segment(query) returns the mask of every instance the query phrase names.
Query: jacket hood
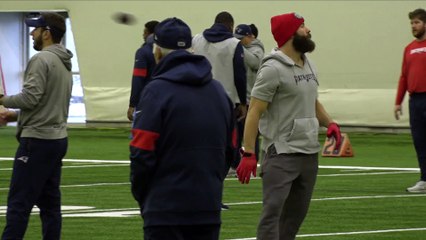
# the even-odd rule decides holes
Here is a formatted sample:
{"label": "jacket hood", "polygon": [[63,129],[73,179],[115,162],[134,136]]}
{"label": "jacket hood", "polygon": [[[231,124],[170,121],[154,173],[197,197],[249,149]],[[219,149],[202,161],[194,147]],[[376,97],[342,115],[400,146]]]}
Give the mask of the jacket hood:
{"label": "jacket hood", "polygon": [[220,42],[226,40],[226,39],[234,37],[232,33],[230,32],[229,31],[225,25],[220,23],[216,23],[210,28],[205,30],[203,33],[204,38],[208,41],[211,42],[215,43],[216,42]]}
{"label": "jacket hood", "polygon": [[193,85],[204,85],[212,80],[211,67],[210,63],[208,61],[204,56],[192,54],[185,50],[175,50],[162,59],[160,61],[154,69],[152,76],[152,81],[159,79],[178,83],[182,84]]}
{"label": "jacket hood", "polygon": [[[261,63],[262,64],[267,61],[271,59],[273,59],[282,63],[289,66],[293,66],[295,63],[293,60],[278,49],[274,49],[271,53],[264,58]],[[310,64],[308,59],[303,53],[302,58],[309,64]]]}
{"label": "jacket hood", "polygon": [[142,46],[147,45],[145,44],[149,44],[152,45],[154,42],[154,34],[151,34],[147,36],[146,40],[143,44]]}
{"label": "jacket hood", "polygon": [[63,45],[59,44],[55,44],[51,45],[42,50],[44,51],[48,51],[53,53],[59,57],[64,65],[67,69],[67,70],[71,71],[72,68],[71,59],[73,57],[73,53],[69,50],[64,47]]}
{"label": "jacket hood", "polygon": [[264,52],[264,47],[263,43],[259,40],[258,39],[254,39],[251,43],[251,44],[247,46],[247,48],[256,47],[260,47]]}

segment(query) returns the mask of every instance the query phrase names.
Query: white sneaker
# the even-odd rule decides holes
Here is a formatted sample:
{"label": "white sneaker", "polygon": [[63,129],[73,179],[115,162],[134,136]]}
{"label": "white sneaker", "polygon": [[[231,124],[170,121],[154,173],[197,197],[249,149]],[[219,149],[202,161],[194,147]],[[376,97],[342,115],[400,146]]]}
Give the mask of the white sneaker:
{"label": "white sneaker", "polygon": [[226,177],[229,178],[236,178],[237,177],[236,170],[237,169],[230,168]]}
{"label": "white sneaker", "polygon": [[407,192],[416,193],[426,193],[426,181],[418,181],[415,185],[406,189]]}

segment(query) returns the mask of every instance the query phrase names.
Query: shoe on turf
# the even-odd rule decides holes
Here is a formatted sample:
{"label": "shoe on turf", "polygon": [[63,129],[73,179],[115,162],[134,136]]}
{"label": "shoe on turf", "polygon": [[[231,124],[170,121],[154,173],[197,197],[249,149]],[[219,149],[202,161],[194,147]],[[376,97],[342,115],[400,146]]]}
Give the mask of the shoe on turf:
{"label": "shoe on turf", "polygon": [[418,181],[415,185],[406,189],[407,192],[416,193],[426,193],[426,181]]}
{"label": "shoe on turf", "polygon": [[237,176],[236,169],[230,168],[228,172],[226,177],[229,178],[236,178]]}
{"label": "shoe on turf", "polygon": [[221,209],[224,210],[229,210],[229,206],[222,203],[221,204]]}

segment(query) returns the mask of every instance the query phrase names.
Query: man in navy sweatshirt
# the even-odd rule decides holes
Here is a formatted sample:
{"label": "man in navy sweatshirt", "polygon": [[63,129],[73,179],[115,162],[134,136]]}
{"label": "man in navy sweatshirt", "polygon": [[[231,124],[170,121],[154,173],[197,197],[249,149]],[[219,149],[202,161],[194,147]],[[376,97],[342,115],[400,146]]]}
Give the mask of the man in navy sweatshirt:
{"label": "man in navy sweatshirt", "polygon": [[222,85],[212,78],[211,65],[205,57],[191,54],[188,50],[191,46],[191,31],[187,24],[176,18],[169,18],[159,23],[155,30],[154,41],[154,53],[157,64],[152,75],[152,80],[145,88],[137,108],[132,132],[134,137],[130,144],[131,176],[132,194],[139,204],[144,222],[144,231],[145,239],[184,239],[215,240],[219,239],[221,206],[223,183],[230,163],[234,155],[236,141],[234,127],[233,105]]}

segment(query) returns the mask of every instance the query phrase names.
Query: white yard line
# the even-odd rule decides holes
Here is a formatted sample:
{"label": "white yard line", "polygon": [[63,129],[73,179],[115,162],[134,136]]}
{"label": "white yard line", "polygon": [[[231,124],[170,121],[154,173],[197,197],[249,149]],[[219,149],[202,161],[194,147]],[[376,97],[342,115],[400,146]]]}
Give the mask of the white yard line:
{"label": "white yard line", "polygon": [[404,168],[386,167],[372,167],[354,166],[321,166],[320,164],[319,168],[326,169],[342,169],[361,170],[386,170],[405,171],[417,171],[420,169],[418,168]]}
{"label": "white yard line", "polygon": [[[106,186],[111,186],[126,185],[130,185],[130,182],[124,182],[122,183],[102,183],[84,184],[66,185],[62,185],[59,187],[64,188],[70,188],[85,187],[89,187]],[[8,188],[0,188],[0,191],[7,191],[10,189]]]}
{"label": "white yard line", "polygon": [[102,165],[81,165],[67,166],[63,166],[62,169],[71,168],[84,168],[88,167],[86,168],[101,167],[113,167],[122,166],[129,167],[129,164],[106,164]]}
{"label": "white yard line", "polygon": [[327,177],[344,176],[357,176],[374,175],[379,175],[396,174],[401,174],[414,173],[418,173],[419,171],[419,170],[417,171],[401,171],[383,172],[377,172],[359,173],[350,173],[332,174],[319,174],[316,176],[321,177]]}
{"label": "white yard line", "polygon": [[[64,217],[132,217],[140,215],[138,208],[126,208],[104,209],[94,209],[91,207],[84,206],[85,209],[78,208],[78,206],[74,206],[73,208],[64,208],[64,210],[67,209],[63,214]],[[398,198],[422,197],[426,197],[426,195],[422,194],[408,194],[404,195],[387,195],[365,196],[334,197],[328,198],[320,198],[312,199],[312,201],[332,201],[345,200],[368,199]],[[364,232],[354,232],[352,233],[331,233],[311,234],[307,234],[298,236],[298,237],[323,236],[343,235],[360,234]],[[255,201],[253,202],[225,203],[227,205],[233,206],[240,205],[246,205],[261,204],[261,201]],[[6,208],[0,206],[0,217],[4,217],[5,210]],[[242,238],[245,239],[255,239],[253,238]],[[382,229],[377,231],[383,231]],[[395,230],[389,230],[392,231],[397,231]]]}
{"label": "white yard line", "polygon": [[[344,200],[348,200],[369,199],[376,199],[397,198],[401,198],[422,197],[426,197],[426,194],[402,194],[398,195],[382,195],[362,196],[347,196],[339,197],[319,198],[314,198],[310,201],[325,201]],[[259,201],[253,201],[251,202],[247,202],[227,203],[224,204],[232,206],[239,205],[247,205],[260,204],[263,202]]]}
{"label": "white yard line", "polygon": [[[405,171],[417,171],[420,169],[416,168],[406,168],[384,167],[375,167],[353,166],[332,166],[320,165],[319,168],[326,169],[340,169],[361,170],[384,170]],[[117,163],[128,164],[131,162],[128,160],[100,160],[80,159],[65,159],[62,161],[66,162],[70,162],[101,163]],[[14,158],[6,157],[0,157],[0,161],[10,161],[14,160]]]}
{"label": "white yard line", "polygon": [[[303,234],[297,235],[297,238],[312,237],[331,236],[351,235],[371,234],[380,233],[402,232],[413,231],[426,231],[426,228],[406,228],[404,229],[392,229],[374,230],[366,231],[346,232],[327,233],[309,234]],[[254,240],[257,238],[238,238],[236,239],[226,239],[229,240]]]}
{"label": "white yard line", "polygon": [[[130,164],[130,161],[128,160],[99,160],[81,159],[63,159],[63,162],[72,162],[89,163],[115,163]],[[13,161],[14,159],[15,158],[5,157],[0,157],[0,161]]]}
{"label": "white yard line", "polygon": [[[75,168],[88,168],[105,167],[112,167],[123,166],[127,167],[130,165],[128,164],[106,164],[104,165],[82,165],[66,166],[62,166],[62,169]],[[13,168],[0,168],[0,171],[9,171],[13,170]]]}
{"label": "white yard line", "polygon": [[61,188],[71,188],[82,187],[86,187],[103,186],[109,186],[126,185],[130,185],[130,182],[126,182],[122,183],[102,183],[86,184],[69,185],[62,185]]}

